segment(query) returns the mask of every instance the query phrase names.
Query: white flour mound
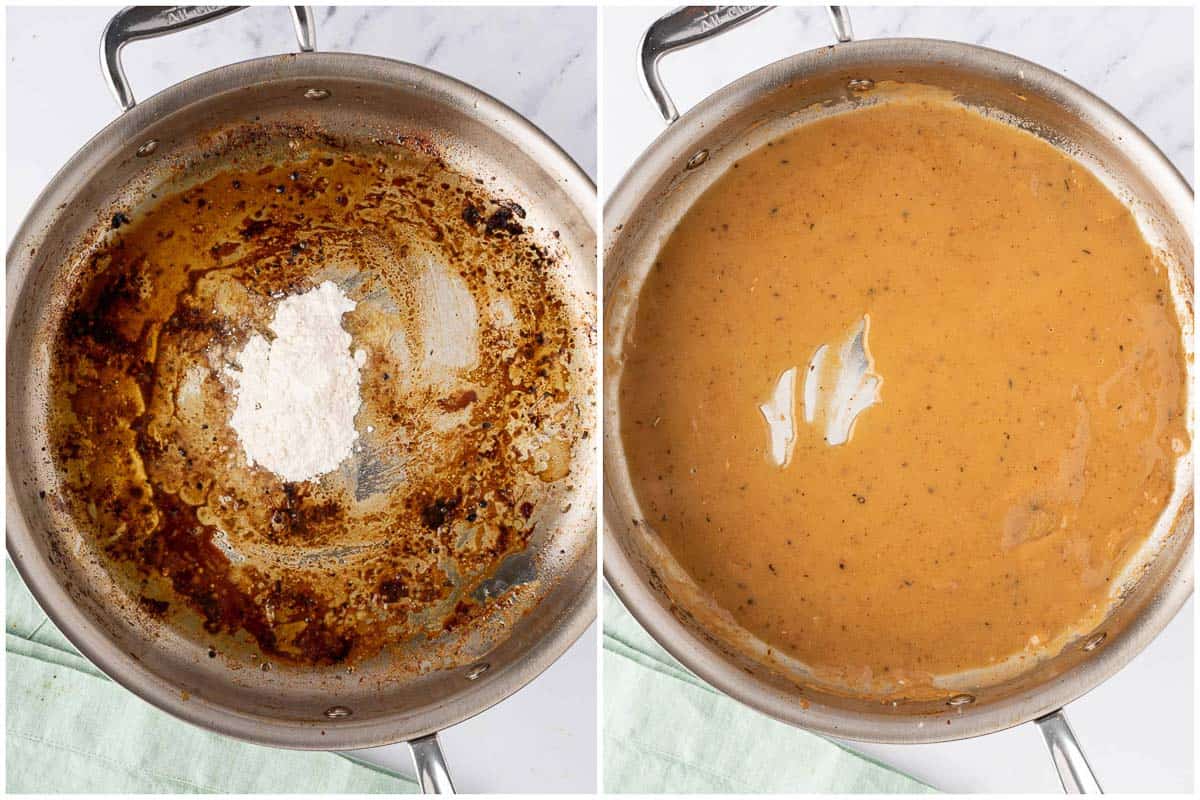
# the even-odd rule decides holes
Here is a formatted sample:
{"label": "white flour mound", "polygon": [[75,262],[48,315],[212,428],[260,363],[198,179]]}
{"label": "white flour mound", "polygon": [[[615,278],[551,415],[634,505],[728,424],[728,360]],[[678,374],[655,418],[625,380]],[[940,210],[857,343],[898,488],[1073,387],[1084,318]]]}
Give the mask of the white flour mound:
{"label": "white flour mound", "polygon": [[359,371],[367,356],[363,349],[351,354],[352,336],[341,327],[341,316],[357,306],[333,282],[326,281],[316,288],[280,301],[270,328],[275,338],[269,342],[257,333],[246,344],[239,357],[240,370],[226,369],[226,373],[236,384],[236,404],[230,423],[240,439],[250,466],[261,465],[288,482],[307,481],[334,470],[348,456],[358,435],[353,422],[361,404]]}

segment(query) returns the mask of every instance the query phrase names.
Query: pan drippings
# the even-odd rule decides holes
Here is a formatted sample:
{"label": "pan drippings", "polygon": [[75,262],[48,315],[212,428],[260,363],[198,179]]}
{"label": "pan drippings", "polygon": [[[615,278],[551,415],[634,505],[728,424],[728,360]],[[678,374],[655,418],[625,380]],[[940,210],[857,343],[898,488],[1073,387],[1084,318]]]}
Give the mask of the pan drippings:
{"label": "pan drippings", "polygon": [[1086,169],[1032,135],[937,98],[917,95],[884,102],[806,125],[739,160],[690,208],[660,252],[639,298],[620,387],[622,435],[645,524],[656,532],[705,594],[766,645],[854,691],[906,692],[941,675],[1032,657],[1097,623],[1109,607],[1118,574],[1147,537],[1171,495],[1176,458],[1187,450],[1185,362],[1166,271],[1143,238],[1131,213]]}
{"label": "pan drippings", "polygon": [[[448,170],[438,159],[400,145],[355,155],[295,141],[288,159],[247,161],[113,219],[111,233],[82,266],[53,347],[51,437],[66,500],[148,614],[199,615],[207,635],[251,635],[266,655],[314,665],[355,661],[375,655],[386,644],[475,623],[506,598],[489,598],[495,572],[530,540],[555,482],[568,479],[570,455],[582,428],[572,397],[583,379],[571,365],[575,331],[545,253],[525,229],[523,208],[494,198],[479,183]],[[361,401],[352,451],[336,470],[309,482],[285,482],[263,466],[251,466],[231,426],[238,355],[253,336],[272,337],[269,325],[282,299],[312,290],[331,281],[354,303],[341,321],[361,359]]]}

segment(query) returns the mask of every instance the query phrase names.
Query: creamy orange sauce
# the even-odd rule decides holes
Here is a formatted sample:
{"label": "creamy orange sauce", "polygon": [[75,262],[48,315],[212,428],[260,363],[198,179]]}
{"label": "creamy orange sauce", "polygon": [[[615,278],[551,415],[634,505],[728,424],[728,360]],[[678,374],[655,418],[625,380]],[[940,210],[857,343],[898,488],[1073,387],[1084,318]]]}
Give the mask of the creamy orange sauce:
{"label": "creamy orange sauce", "polygon": [[[629,338],[620,392],[624,444],[644,518],[703,590],[750,632],[788,656],[857,684],[885,685],[993,665],[1093,625],[1108,608],[1112,585],[1171,497],[1175,459],[1190,446],[1185,423],[1186,375],[1180,328],[1163,268],[1125,207],[1084,167],[1030,134],[931,96],[914,95],[810,123],[735,163],[689,210],[662,250],[641,295]],[[875,397],[852,421],[848,442],[831,446],[804,384],[822,344],[834,354],[863,321]],[[835,373],[814,380],[828,393]],[[772,418],[792,435],[772,435]]]}

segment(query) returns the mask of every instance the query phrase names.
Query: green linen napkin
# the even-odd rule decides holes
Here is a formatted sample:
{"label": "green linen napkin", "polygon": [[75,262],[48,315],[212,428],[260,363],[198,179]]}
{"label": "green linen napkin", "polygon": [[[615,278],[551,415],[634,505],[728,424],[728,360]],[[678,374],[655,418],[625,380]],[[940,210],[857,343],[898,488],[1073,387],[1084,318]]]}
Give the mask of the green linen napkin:
{"label": "green linen napkin", "polygon": [[606,585],[604,603],[603,683],[604,687],[603,784],[605,792],[672,793],[932,793],[932,788],[857,754],[828,739],[773,720],[724,695],[687,671],[648,635]]}
{"label": "green linen napkin", "polygon": [[6,558],[6,789],[8,793],[327,793],[412,793],[418,788],[412,780],[338,754],[292,751],[252,745],[202,730],[162,712],[111,681],[81,656],[43,613],[11,563]]}

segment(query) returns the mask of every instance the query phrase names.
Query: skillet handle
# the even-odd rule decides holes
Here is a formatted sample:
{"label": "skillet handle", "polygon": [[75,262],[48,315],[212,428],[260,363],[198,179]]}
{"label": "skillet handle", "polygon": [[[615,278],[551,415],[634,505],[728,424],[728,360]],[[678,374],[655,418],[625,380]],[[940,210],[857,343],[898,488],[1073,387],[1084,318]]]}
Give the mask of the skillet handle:
{"label": "skillet handle", "polygon": [[[639,65],[643,88],[648,93],[666,122],[670,124],[679,118],[679,113],[662,80],[659,70],[659,62],[666,54],[688,47],[725,32],[770,10],[773,6],[689,6],[676,9],[661,17],[648,28],[639,45]],[[842,43],[852,41],[853,33],[848,12],[844,6],[830,6],[828,9],[837,40]]]}
{"label": "skillet handle", "polygon": [[[102,34],[100,51],[102,72],[123,112],[133,108],[136,102],[121,62],[121,51],[127,43],[162,36],[192,28],[244,9],[238,6],[132,6],[120,10],[110,21]],[[306,52],[315,51],[315,16],[309,6],[292,6],[291,10],[300,50]]]}
{"label": "skillet handle", "polygon": [[455,792],[436,733],[408,741],[419,784],[423,793],[444,794],[454,794]]}
{"label": "skillet handle", "polygon": [[1101,794],[1103,791],[1074,735],[1063,710],[1059,709],[1035,720],[1046,742],[1063,786],[1064,791],[1069,794]]}

